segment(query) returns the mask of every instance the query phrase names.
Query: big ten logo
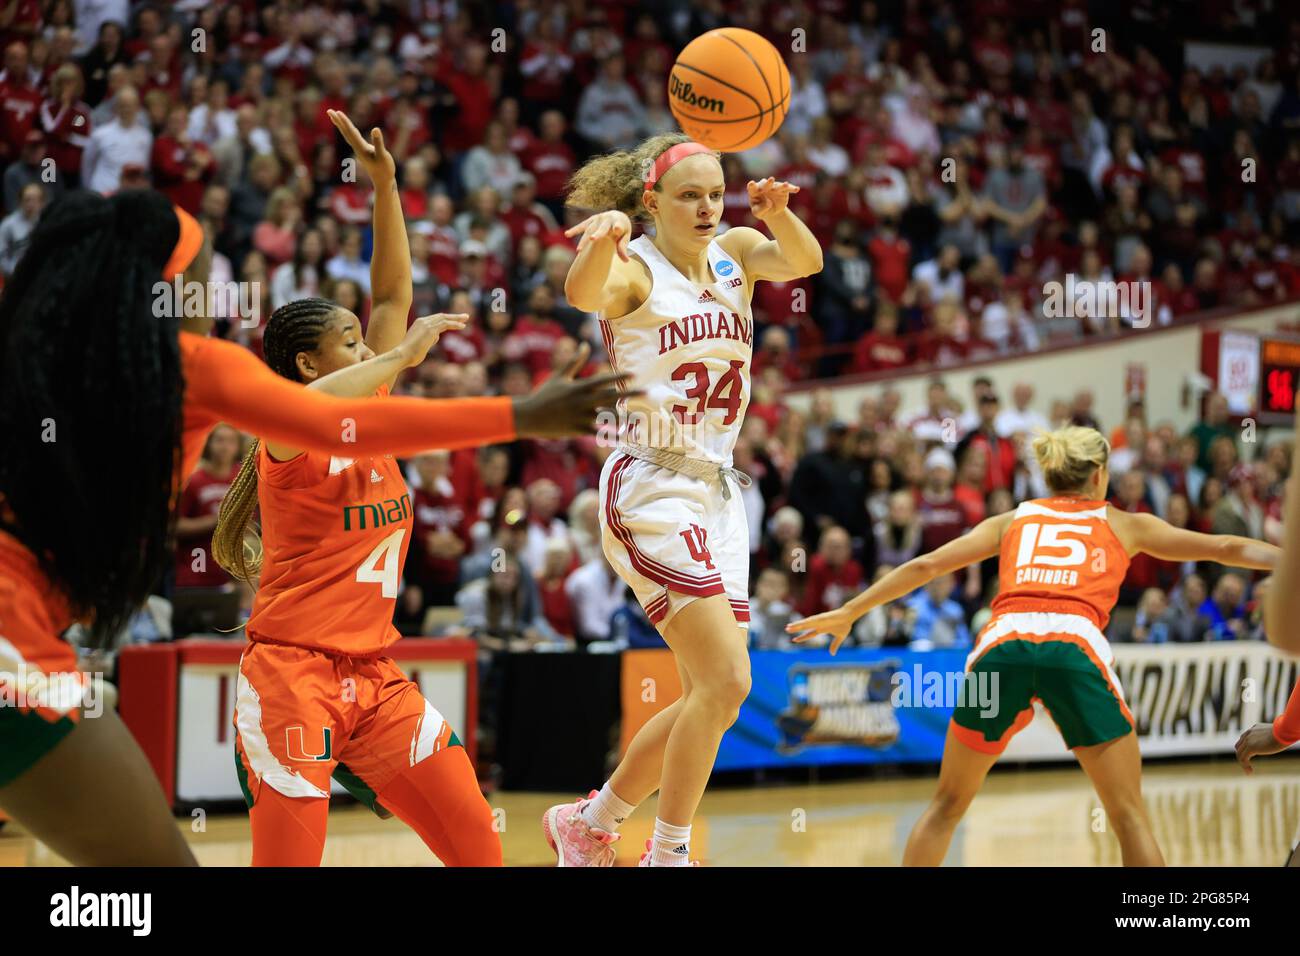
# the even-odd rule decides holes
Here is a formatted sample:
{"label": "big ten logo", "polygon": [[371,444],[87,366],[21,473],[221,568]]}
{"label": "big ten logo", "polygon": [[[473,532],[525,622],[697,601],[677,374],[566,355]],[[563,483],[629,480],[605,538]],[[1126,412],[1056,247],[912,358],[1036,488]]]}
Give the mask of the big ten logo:
{"label": "big ten logo", "polygon": [[685,540],[690,556],[696,562],[703,563],[708,570],[715,570],[716,568],[707,544],[707,530],[693,523],[687,529],[678,533]]}
{"label": "big ten logo", "polygon": [[206,811],[201,808],[195,808],[192,812],[191,830],[195,833],[202,833],[206,832],[206,822],[207,818]]}

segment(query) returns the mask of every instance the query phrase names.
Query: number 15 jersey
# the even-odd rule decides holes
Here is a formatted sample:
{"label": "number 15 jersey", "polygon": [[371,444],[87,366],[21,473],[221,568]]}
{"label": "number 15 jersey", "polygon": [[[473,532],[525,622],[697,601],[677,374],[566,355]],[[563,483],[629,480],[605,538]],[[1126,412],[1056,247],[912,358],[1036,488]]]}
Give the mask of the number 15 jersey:
{"label": "number 15 jersey", "polygon": [[1131,560],[1109,524],[1107,502],[1067,497],[1030,500],[1020,505],[1001,541],[999,564],[999,591],[991,606],[994,614],[1033,611],[1081,614],[1092,619],[1101,631],[1105,629]]}
{"label": "number 15 jersey", "polygon": [[690,281],[666,259],[647,235],[629,242],[629,252],[644,262],[651,274],[652,286],[648,299],[628,315],[613,319],[601,318],[600,329],[614,369],[630,374],[633,387],[645,390],[643,396],[619,400],[619,438],[624,443],[668,450],[728,467],[750,397],[750,371],[753,349],[753,324],[750,302],[751,290],[739,263],[714,240],[706,249],[713,281],[703,286]]}
{"label": "number 15 jersey", "polygon": [[257,459],[264,564],[247,631],[249,639],[297,646],[352,656],[378,655],[401,637],[392,622],[403,567],[412,534],[413,512],[408,488],[395,459],[390,456],[349,459],[306,452],[286,461],[272,460],[264,444],[258,446]]}

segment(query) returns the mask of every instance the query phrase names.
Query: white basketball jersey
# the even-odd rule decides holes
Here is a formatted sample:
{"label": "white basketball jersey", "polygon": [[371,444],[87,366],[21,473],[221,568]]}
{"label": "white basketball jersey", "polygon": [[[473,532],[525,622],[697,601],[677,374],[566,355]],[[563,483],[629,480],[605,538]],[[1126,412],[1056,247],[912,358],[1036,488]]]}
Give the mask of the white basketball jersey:
{"label": "white basketball jersey", "polygon": [[698,286],[675,268],[645,235],[629,242],[629,252],[638,256],[651,271],[652,285],[649,296],[633,313],[614,319],[600,318],[601,332],[614,369],[630,374],[632,387],[645,390],[643,396],[619,400],[619,440],[627,444],[666,449],[728,467],[750,397],[750,375],[753,347],[753,321],[745,277],[738,262],[712,240],[706,252],[714,281]]}

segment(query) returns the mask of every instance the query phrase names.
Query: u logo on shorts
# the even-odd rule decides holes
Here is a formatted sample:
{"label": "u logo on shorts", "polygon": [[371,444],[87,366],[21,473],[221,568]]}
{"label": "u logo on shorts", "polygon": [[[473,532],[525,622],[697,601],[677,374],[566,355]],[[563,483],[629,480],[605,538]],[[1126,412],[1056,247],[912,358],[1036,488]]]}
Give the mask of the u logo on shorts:
{"label": "u logo on shorts", "polygon": [[704,563],[706,568],[711,570],[715,568],[710,551],[707,546],[707,531],[696,524],[691,524],[688,530],[679,533],[686,542],[691,558],[698,562]]}
{"label": "u logo on shorts", "polygon": [[286,753],[290,760],[307,762],[328,761],[332,756],[332,730],[327,727],[320,728],[323,740],[323,751],[318,754],[308,754],[305,747],[304,729],[300,724],[286,728]]}

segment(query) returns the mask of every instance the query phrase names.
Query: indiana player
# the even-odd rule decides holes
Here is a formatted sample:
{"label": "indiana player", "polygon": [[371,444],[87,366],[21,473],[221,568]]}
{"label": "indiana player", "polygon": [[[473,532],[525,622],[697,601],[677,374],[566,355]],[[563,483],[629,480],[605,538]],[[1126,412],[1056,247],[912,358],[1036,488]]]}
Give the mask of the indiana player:
{"label": "indiana player", "polygon": [[[606,462],[600,481],[604,554],[633,591],[677,658],[683,696],[644,724],[605,787],[583,800],[550,808],[543,817],[544,832],[561,866],[612,865],[618,827],[652,792],[660,791],[654,832],[643,865],[688,865],[691,824],[726,729],[733,723],[751,685],[746,643],[749,535],[737,483],[750,480],[731,468],[732,452],[749,401],[753,330],[750,302],[756,280],[789,280],[819,272],[823,254],[814,236],[786,205],[796,186],[770,179],[748,183],[749,207],[775,238],[743,226],[718,234],[726,186],[717,153],[676,133],[589,161],[573,177],[568,205],[600,211],[567,231],[581,237],[564,289],[572,306],[596,313],[613,368],[629,373],[645,394],[621,399],[618,447]],[[651,220],[655,232],[632,240],[632,218]]]}
{"label": "indiana player", "polygon": [[1096,430],[1072,426],[1036,437],[1032,447],[1052,497],[1024,502],[1014,511],[986,519],[964,536],[898,567],[840,608],[789,624],[798,642],[824,632],[834,635],[830,651],[836,651],[858,617],[875,607],[902,597],[939,576],[998,554],[1000,590],[992,605],[993,614],[967,660],[967,674],[995,689],[993,706],[959,700],[949,726],[936,796],[911,833],[903,858],[904,865],[940,865],[957,824],[1010,738],[1032,720],[1034,701],[1041,701],[1097,790],[1127,865],[1164,865],[1141,798],[1139,749],[1133,720],[1112,667],[1112,652],[1103,632],[1132,556],[1140,552],[1171,561],[1213,561],[1236,567],[1271,569],[1281,550],[1264,542],[1232,535],[1207,535],[1173,527],[1153,515],[1120,511],[1107,504],[1109,444]]}

